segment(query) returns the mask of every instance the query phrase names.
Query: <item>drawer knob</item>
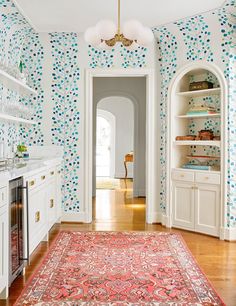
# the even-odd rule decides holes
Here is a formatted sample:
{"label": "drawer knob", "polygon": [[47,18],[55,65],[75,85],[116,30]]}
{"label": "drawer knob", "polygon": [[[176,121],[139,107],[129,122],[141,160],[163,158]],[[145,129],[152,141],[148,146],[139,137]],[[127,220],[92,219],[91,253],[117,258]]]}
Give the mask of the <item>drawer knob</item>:
{"label": "drawer knob", "polygon": [[40,220],[40,211],[37,211],[35,214],[35,221],[37,224]]}
{"label": "drawer knob", "polygon": [[58,174],[61,174],[61,171],[59,169]]}
{"label": "drawer knob", "polygon": [[53,171],[49,173],[52,175],[54,175],[55,172]]}
{"label": "drawer knob", "polygon": [[35,180],[33,180],[29,182],[30,187],[31,186],[34,186],[35,184]]}
{"label": "drawer knob", "polygon": [[181,174],[180,177],[184,178],[186,176],[183,174]]}
{"label": "drawer knob", "polygon": [[46,176],[44,174],[42,177],[41,175],[41,180],[45,180],[46,178]]}
{"label": "drawer knob", "polygon": [[209,177],[205,177],[206,180],[209,180]]}
{"label": "drawer knob", "polygon": [[50,202],[50,208],[53,208],[54,206],[54,199],[51,199]]}

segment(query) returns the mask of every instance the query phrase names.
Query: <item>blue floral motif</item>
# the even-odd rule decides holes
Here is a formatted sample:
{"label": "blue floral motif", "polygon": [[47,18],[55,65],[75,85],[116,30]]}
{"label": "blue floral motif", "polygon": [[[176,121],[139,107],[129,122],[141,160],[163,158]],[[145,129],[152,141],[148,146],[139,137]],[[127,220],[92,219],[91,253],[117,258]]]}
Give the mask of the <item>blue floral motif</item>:
{"label": "blue floral motif", "polygon": [[229,7],[236,7],[236,2],[233,0],[227,1],[226,6],[213,13],[218,15],[221,27],[222,41],[221,45],[222,49],[222,61],[225,65],[225,76],[228,80],[229,92],[228,101],[229,99],[228,112],[228,179],[228,183],[227,212],[227,227],[236,227],[236,142],[235,138],[236,134],[236,73],[235,69],[236,61],[236,41],[235,37],[236,31],[236,15],[229,11],[228,10]]}
{"label": "blue floral motif", "polygon": [[79,153],[78,148],[79,136],[78,132],[79,122],[79,113],[77,108],[79,91],[78,82],[80,76],[77,59],[78,51],[77,34],[73,33],[50,33],[51,40],[53,63],[52,101],[53,105],[52,131],[52,143],[64,147],[63,178],[62,193],[63,191],[63,207],[65,212],[79,212],[80,210],[78,196],[79,196],[78,192],[79,178],[78,174],[79,166]]}
{"label": "blue floral motif", "polygon": [[184,38],[184,42],[188,49],[187,54],[187,60],[191,61],[200,60],[206,60],[212,62],[213,60],[213,53],[211,49],[211,33],[207,24],[203,16],[202,15],[198,15],[176,23]]}
{"label": "blue floral motif", "polygon": [[154,28],[153,30],[158,39],[158,41],[160,56],[159,60],[160,62],[160,73],[162,78],[161,83],[161,93],[160,110],[161,132],[160,156],[161,172],[161,182],[160,201],[160,205],[163,212],[165,212],[166,206],[166,158],[167,154],[166,150],[167,146],[167,118],[166,120],[167,112],[167,101],[168,91],[169,85],[176,72],[177,66],[177,54],[178,46],[176,38],[165,26],[160,28]]}
{"label": "blue floral motif", "polygon": [[121,43],[120,48],[120,55],[122,59],[122,67],[125,68],[142,68],[146,66],[146,62],[147,50],[149,50],[145,47],[138,46],[135,50],[130,50],[127,48],[125,48]]}
{"label": "blue floral motif", "polygon": [[88,47],[89,65],[90,68],[109,68],[113,67],[114,63],[114,55],[115,49],[113,48],[109,50],[104,50],[97,48],[94,47],[90,45]]}

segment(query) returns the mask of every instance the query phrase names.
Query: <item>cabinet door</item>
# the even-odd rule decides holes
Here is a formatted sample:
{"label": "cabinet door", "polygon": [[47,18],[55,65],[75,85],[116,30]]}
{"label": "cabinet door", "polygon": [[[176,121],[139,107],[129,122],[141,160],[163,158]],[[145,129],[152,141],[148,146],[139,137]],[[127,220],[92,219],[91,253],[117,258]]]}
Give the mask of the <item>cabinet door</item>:
{"label": "cabinet door", "polygon": [[195,227],[196,231],[215,236],[219,236],[219,222],[220,200],[220,186],[216,185],[204,184],[198,184],[195,190]]}
{"label": "cabinet door", "polygon": [[56,180],[51,180],[48,185],[47,190],[48,190],[47,195],[47,203],[48,221],[48,230],[53,226],[56,221],[57,217],[57,213],[56,198]]}
{"label": "cabinet door", "polygon": [[57,213],[57,222],[59,219],[59,223],[60,222],[62,206],[62,191],[61,193],[62,185],[61,172],[60,167],[57,168],[56,185],[56,197]]}
{"label": "cabinet door", "polygon": [[47,233],[47,228],[48,218],[46,210],[46,186],[41,186],[31,191],[29,191],[29,245],[30,255],[32,252],[42,240]]}
{"label": "cabinet door", "polygon": [[8,225],[8,215],[6,211],[4,212],[0,210],[0,298],[7,298],[8,292],[8,246],[9,248],[8,234],[9,230]]}
{"label": "cabinet door", "polygon": [[172,197],[172,220],[173,226],[179,227],[181,228],[190,229],[194,230],[194,191],[192,183],[173,182]]}

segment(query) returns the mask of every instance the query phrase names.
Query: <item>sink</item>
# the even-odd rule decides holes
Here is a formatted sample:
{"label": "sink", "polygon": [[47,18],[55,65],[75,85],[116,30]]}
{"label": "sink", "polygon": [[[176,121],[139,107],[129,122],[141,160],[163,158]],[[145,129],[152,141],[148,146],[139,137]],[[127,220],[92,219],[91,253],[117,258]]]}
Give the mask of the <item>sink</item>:
{"label": "sink", "polygon": [[28,164],[24,163],[17,163],[19,164],[15,164],[15,168],[19,169],[24,167]]}

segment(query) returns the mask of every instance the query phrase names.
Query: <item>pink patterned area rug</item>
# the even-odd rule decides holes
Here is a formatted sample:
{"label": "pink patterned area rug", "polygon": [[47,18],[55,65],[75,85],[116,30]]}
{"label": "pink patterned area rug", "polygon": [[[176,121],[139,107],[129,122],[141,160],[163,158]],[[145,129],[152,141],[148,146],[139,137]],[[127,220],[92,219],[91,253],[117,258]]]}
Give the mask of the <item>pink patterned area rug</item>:
{"label": "pink patterned area rug", "polygon": [[99,305],[106,306],[110,305],[117,306],[124,306],[128,305],[137,306],[151,305],[193,306],[202,305],[206,306],[215,305],[220,306],[225,305],[199,268],[180,235],[172,233],[146,232],[60,232],[39,268],[33,275],[15,304],[15,306],[30,305],[46,306],[59,305],[68,306],[87,305],[92,306]]}

